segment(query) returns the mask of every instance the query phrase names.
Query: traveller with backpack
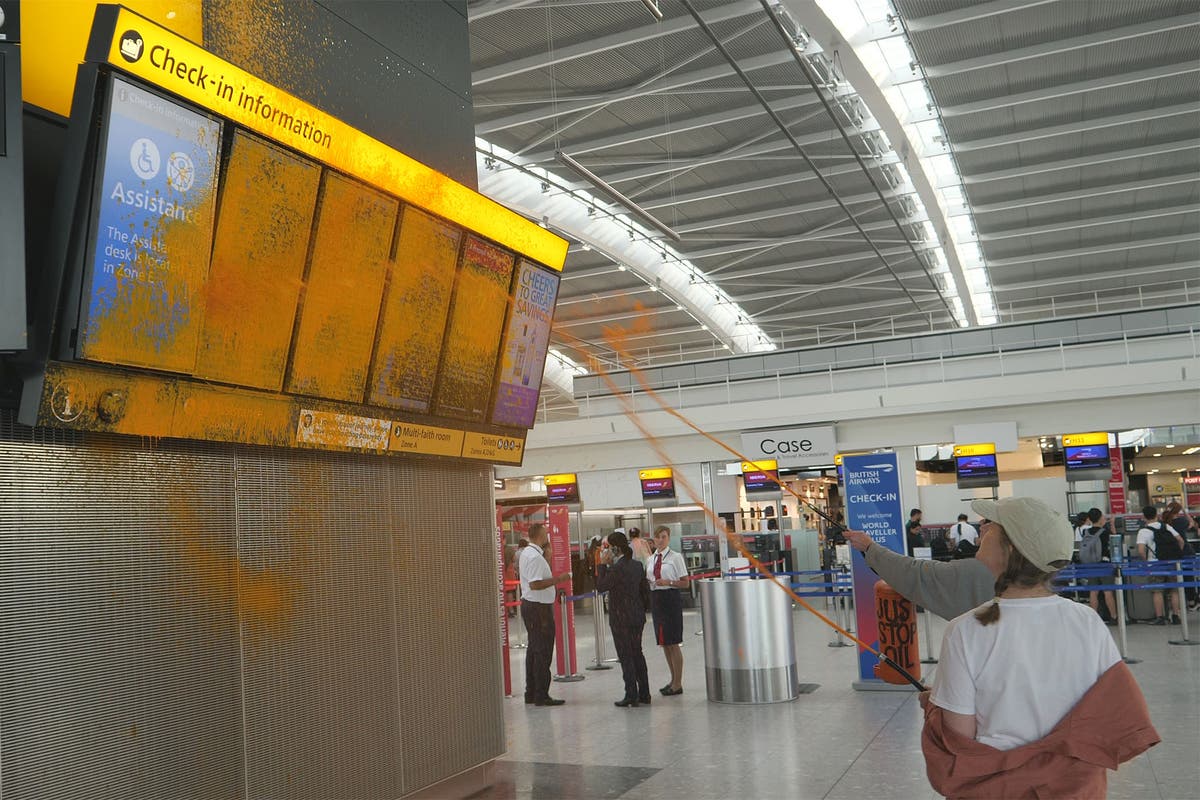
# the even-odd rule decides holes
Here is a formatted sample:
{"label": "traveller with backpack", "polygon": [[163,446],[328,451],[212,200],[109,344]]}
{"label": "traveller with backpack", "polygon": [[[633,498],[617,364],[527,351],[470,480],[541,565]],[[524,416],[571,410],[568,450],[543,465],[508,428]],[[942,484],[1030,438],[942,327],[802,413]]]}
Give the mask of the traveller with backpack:
{"label": "traveller with backpack", "polygon": [[[1143,509],[1144,525],[1139,531],[1137,537],[1138,554],[1143,560],[1164,562],[1177,561],[1183,557],[1183,540],[1174,530],[1158,520],[1158,514],[1156,506],[1148,505]],[[1178,624],[1180,620],[1177,593],[1169,589],[1151,590],[1156,618],[1147,624],[1155,625]],[[1176,583],[1175,576],[1159,575],[1149,577],[1149,583]],[[1168,596],[1171,609],[1171,619],[1165,616],[1164,594]]]}
{"label": "traveller with backpack", "polygon": [[[1110,544],[1110,535],[1103,512],[1097,508],[1092,508],[1087,512],[1090,525],[1082,530],[1078,548],[1079,563],[1084,564],[1109,563],[1111,559]],[[1113,590],[1103,592],[1108,615],[1106,625],[1116,625],[1116,608]],[[1089,594],[1089,606],[1099,614],[1099,590],[1091,590]],[[1103,576],[1085,578],[1085,585],[1102,585],[1110,579]]]}

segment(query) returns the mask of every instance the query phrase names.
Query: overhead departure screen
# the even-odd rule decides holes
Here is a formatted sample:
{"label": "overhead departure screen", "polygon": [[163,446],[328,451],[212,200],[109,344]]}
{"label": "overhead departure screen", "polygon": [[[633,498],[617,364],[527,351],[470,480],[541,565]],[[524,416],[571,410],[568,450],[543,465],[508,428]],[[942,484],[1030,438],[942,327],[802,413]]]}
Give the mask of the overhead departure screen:
{"label": "overhead departure screen", "polygon": [[548,346],[559,281],[559,276],[522,259],[514,282],[513,300],[503,346],[492,419],[493,424],[528,428],[533,426]]}
{"label": "overhead departure screen", "polygon": [[320,178],[320,168],[259,139],[239,131],[234,134],[230,158],[222,184],[221,199],[207,293],[207,308],[195,375],[206,379],[277,391],[282,388]]}
{"label": "overhead departure screen", "polygon": [[368,402],[372,404],[424,413],[429,412],[449,309],[462,233],[460,229],[411,207],[405,207],[396,254],[385,298]]}
{"label": "overhead departure screen", "polygon": [[444,350],[435,403],[435,414],[483,422],[491,396],[495,366],[506,309],[506,303],[514,262],[512,254],[474,236],[468,236],[459,273]]}
{"label": "overhead departure screen", "polygon": [[303,293],[287,389],[291,392],[359,403],[363,399],[399,202],[334,173],[326,173],[321,195],[310,266]]}
{"label": "overhead departure screen", "polygon": [[80,311],[80,334],[76,355],[89,360],[177,372],[191,372],[195,366],[212,238],[215,185],[214,167],[221,136],[221,122],[116,78],[111,84],[106,134],[100,157],[96,222]]}

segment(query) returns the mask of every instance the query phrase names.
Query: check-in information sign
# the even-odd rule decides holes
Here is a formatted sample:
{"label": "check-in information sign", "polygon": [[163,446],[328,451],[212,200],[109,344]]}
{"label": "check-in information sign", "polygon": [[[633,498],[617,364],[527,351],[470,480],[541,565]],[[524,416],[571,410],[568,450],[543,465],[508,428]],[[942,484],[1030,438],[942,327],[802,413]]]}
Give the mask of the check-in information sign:
{"label": "check-in information sign", "polygon": [[[900,553],[904,553],[903,534],[904,517],[900,491],[898,463],[895,453],[849,455],[843,458],[847,523],[851,529],[863,531],[870,535],[874,543]],[[855,550],[852,556],[853,591],[857,617],[858,637],[875,648],[879,647],[879,622],[875,614],[874,585],[880,579],[867,565],[862,554]],[[883,683],[875,677],[873,669],[878,660],[874,654],[859,647],[859,680],[863,683]],[[907,653],[887,652],[889,656],[907,670],[916,665],[906,664]]]}

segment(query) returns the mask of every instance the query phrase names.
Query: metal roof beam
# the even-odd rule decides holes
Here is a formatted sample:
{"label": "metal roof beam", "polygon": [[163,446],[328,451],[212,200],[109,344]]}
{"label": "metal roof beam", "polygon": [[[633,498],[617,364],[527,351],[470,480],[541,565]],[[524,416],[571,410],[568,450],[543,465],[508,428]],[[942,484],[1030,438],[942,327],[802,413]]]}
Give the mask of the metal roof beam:
{"label": "metal roof beam", "polygon": [[1156,264],[1139,267],[1123,265],[1107,270],[1096,270],[1090,267],[1086,274],[1081,274],[1051,278],[1041,278],[1029,281],[993,285],[993,292],[998,293],[1035,289],[1047,286],[1099,281],[1188,270],[1193,278],[1200,273],[1200,262],[1190,261],[1181,263]]}
{"label": "metal roof beam", "polygon": [[1055,85],[1021,93],[1007,94],[949,106],[940,106],[942,117],[953,117],[989,111],[1095,91],[1109,90],[1116,87],[1158,80],[1200,71],[1200,59],[1192,59],[1182,62],[1172,63],[1138,71],[1115,74],[1093,79]]}
{"label": "metal roof beam", "polygon": [[[645,25],[635,29],[622,31],[611,35],[554,48],[550,51],[508,61],[473,71],[472,84],[476,87],[524,73],[541,69],[568,61],[630,46],[661,37],[678,35],[697,27],[693,20],[685,15],[662,22]],[[742,0],[723,5],[704,14],[705,21],[717,22],[750,15],[761,11],[760,5],[750,0]]]}
{"label": "metal roof beam", "polygon": [[[902,297],[894,300],[879,299],[873,301],[866,307],[862,304],[856,304],[837,306],[820,306],[812,308],[799,309],[779,314],[756,315],[753,320],[761,326],[765,324],[799,318],[807,318],[829,316],[837,316],[841,317],[854,312],[870,314],[862,319],[873,322],[879,318],[878,309],[883,307],[900,306],[912,306],[911,302]],[[931,312],[937,320],[948,320],[952,318],[943,306],[931,303],[929,310],[923,312],[926,316]]]}
{"label": "metal roof beam", "polygon": [[[758,276],[771,275],[831,266],[843,265],[848,268],[852,263],[864,261],[877,261],[874,253],[868,250],[862,250],[856,252],[806,261],[791,260],[735,272],[723,273],[722,280],[731,279],[744,279]],[[913,259],[911,252],[906,248],[898,248],[882,250],[885,257],[897,256],[892,262],[894,267],[897,263]]]}
{"label": "metal roof beam", "polygon": [[[963,173],[963,182],[969,185],[1021,177],[1037,174],[1132,159],[1155,156],[1200,148],[1200,137],[1190,136],[1186,139],[1159,143],[1148,146],[1106,151],[1078,157],[1031,163],[1027,165],[975,173]],[[957,180],[938,187],[958,186]]]}
{"label": "metal roof beam", "polygon": [[[554,149],[564,149],[574,157],[599,150],[629,145],[669,135],[680,134],[703,128],[763,116],[762,106],[755,104],[692,117],[686,117],[673,121],[669,128],[660,120],[641,126],[627,128],[618,133],[606,136],[585,138],[577,143],[565,142],[558,148],[551,148],[526,152],[523,156],[534,161],[553,156]],[[819,99],[781,99],[775,106],[778,111],[787,111],[819,105]]]}
{"label": "metal roof beam", "polygon": [[1079,219],[1032,226],[1019,226],[978,233],[979,241],[992,241],[1085,228],[1129,223],[1145,220],[1200,212],[1200,203],[1191,203],[1185,205],[1157,208],[1123,214]]}
{"label": "metal roof beam", "polygon": [[[757,238],[745,241],[713,248],[688,252],[687,257],[691,260],[703,259],[755,250],[774,248],[823,239],[831,235],[844,235],[849,231],[858,232],[852,227],[838,229],[834,232],[826,231],[817,234],[807,233],[789,236]],[[863,226],[866,231],[886,228],[895,228],[895,223],[888,221]],[[912,224],[916,220],[901,218],[900,224]],[[913,243],[918,248],[925,247],[924,243]]]}
{"label": "metal roof beam", "polygon": [[977,216],[982,214],[1048,204],[1057,202],[1164,187],[1173,185],[1194,183],[1197,179],[1197,174],[1172,174],[1162,177],[1112,184],[1105,184],[1049,194],[1039,194],[990,203],[971,203],[971,211]]}
{"label": "metal roof beam", "polygon": [[931,66],[925,66],[924,71],[929,78],[952,76],[964,73],[1096,46],[1103,45],[1194,26],[1200,25],[1200,14],[1183,14],[1178,16],[1164,18],[1064,39],[1058,39],[1038,44]]}
{"label": "metal roof beam", "polygon": [[[706,201],[737,194],[748,193],[815,180],[815,176],[808,172],[801,173],[788,171],[778,173],[765,178],[728,184],[717,184],[688,192],[643,199],[639,201],[643,208],[652,209]],[[822,174],[828,177],[852,174],[862,174],[856,163],[823,170]],[[874,162],[879,165],[899,163],[899,156],[894,152],[890,152]],[[704,164],[718,163],[710,158],[704,158]],[[739,157],[735,154],[724,160],[733,160]],[[671,164],[680,164],[677,160]]]}
{"label": "metal roof beam", "polygon": [[[661,174],[692,169],[714,164],[793,149],[792,145],[785,139],[748,146],[737,145],[715,153],[690,159],[680,159],[664,160],[664,166],[624,171],[605,177],[611,183],[618,183],[635,180],[641,180]],[[817,145],[830,143],[829,131],[823,131],[796,138],[803,145]],[[849,127],[853,134],[862,134],[879,130],[879,123],[872,118],[866,121],[862,125]],[[846,172],[862,172],[856,165],[850,165]]]}
{"label": "metal roof beam", "polygon": [[[718,228],[761,221],[837,208],[837,204],[832,200],[821,200],[797,205],[775,205],[768,209],[736,215],[723,215],[718,217],[675,226],[673,230],[682,234],[707,231]],[[849,206],[863,203],[874,203],[880,208],[875,192],[842,196],[841,200]],[[888,197],[895,200],[895,194]]]}
{"label": "metal roof beam", "polygon": [[913,18],[901,15],[909,32],[927,31],[964,23],[1050,3],[1057,0],[994,0],[946,12]]}
{"label": "metal roof beam", "polygon": [[1169,106],[1141,110],[1118,115],[1109,115],[1065,124],[1015,130],[993,136],[954,141],[950,144],[956,153],[967,152],[1016,144],[1029,141],[1065,135],[1073,135],[1089,131],[1151,121],[1181,115],[1200,113],[1200,103],[1183,103]]}
{"label": "metal roof beam", "polygon": [[[995,259],[990,257],[987,262],[992,275],[996,275],[996,270],[1011,265],[1019,264],[1040,263],[1046,261],[1138,249],[1151,247],[1200,242],[1200,230],[1185,234],[1127,241],[1057,251],[1033,253],[1025,256]],[[1086,275],[1080,278],[1086,281]]]}
{"label": "metal roof beam", "polygon": [[[620,88],[598,96],[594,99],[562,103],[548,103],[544,106],[530,110],[476,123],[476,135],[486,136],[497,131],[602,107],[627,100],[660,93],[717,79],[728,77],[728,68],[722,64],[672,76],[663,83],[643,82],[631,87]],[[782,52],[771,52],[745,60],[745,68],[752,71],[790,62],[792,57]]]}

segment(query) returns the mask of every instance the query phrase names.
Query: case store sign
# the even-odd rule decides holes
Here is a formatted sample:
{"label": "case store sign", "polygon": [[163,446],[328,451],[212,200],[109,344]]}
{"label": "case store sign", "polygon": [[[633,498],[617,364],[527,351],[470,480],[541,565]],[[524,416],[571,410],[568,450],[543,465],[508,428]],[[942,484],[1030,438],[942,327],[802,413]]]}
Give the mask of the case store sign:
{"label": "case store sign", "polygon": [[775,460],[781,468],[810,466],[833,463],[838,451],[833,425],[823,426],[778,429],[745,433],[741,434],[741,453],[748,461]]}

